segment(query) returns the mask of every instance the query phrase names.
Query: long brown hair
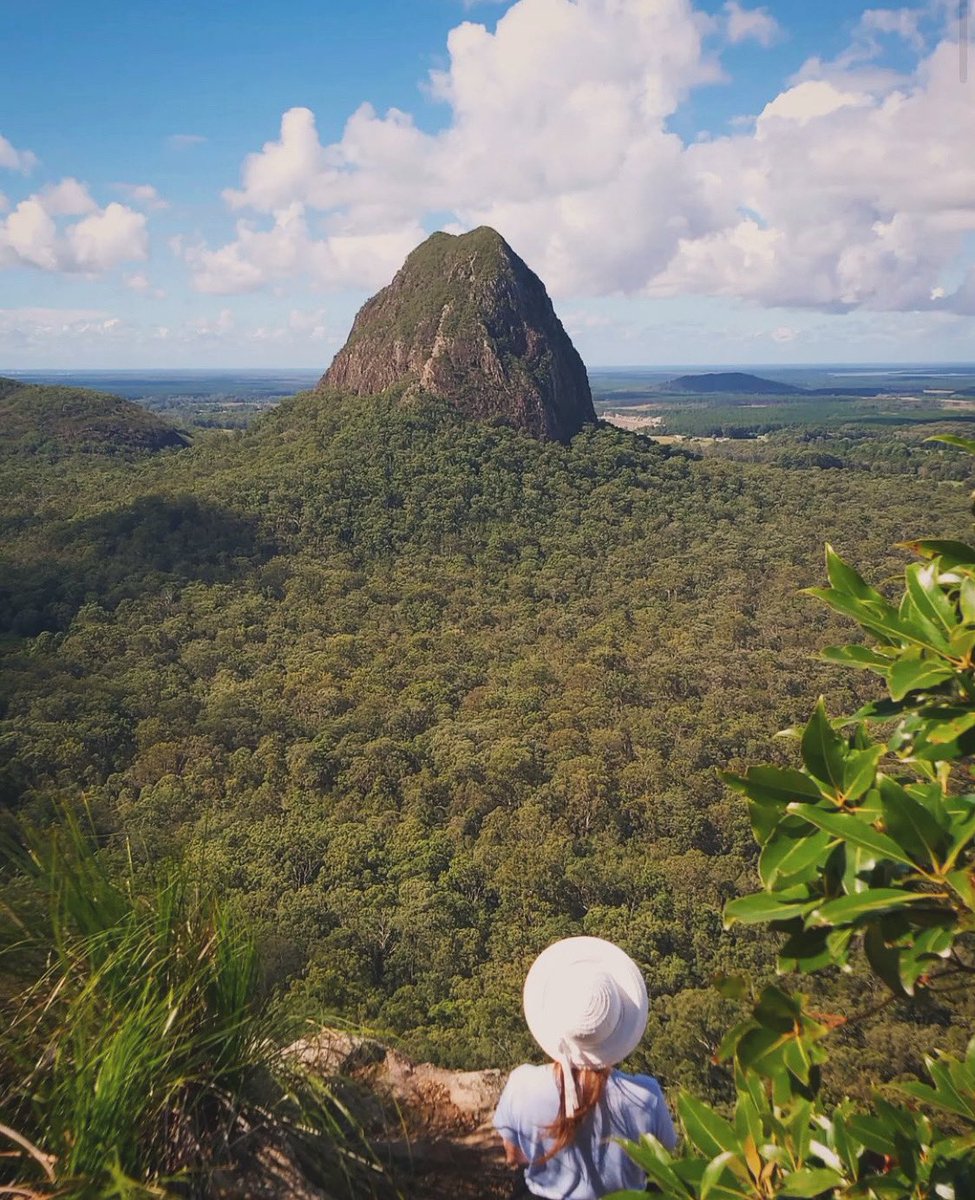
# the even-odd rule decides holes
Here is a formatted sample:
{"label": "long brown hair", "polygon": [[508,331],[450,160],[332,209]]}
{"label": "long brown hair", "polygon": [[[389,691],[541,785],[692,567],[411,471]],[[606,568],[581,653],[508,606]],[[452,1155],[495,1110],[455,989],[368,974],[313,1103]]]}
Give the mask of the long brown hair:
{"label": "long brown hair", "polygon": [[542,1166],[564,1149],[573,1143],[581,1124],[600,1102],[604,1092],[611,1068],[571,1067],[577,1094],[577,1106],[573,1116],[567,1117],[565,1109],[565,1091],[561,1064],[555,1061],[554,1066],[560,1099],[558,1116],[545,1130],[546,1134],[554,1139],[553,1146],[536,1163]]}

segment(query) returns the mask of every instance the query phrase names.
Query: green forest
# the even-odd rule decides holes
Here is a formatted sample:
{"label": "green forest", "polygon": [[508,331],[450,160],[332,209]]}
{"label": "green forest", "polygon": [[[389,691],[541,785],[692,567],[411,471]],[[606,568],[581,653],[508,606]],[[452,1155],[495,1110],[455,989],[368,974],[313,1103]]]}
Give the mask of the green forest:
{"label": "green forest", "polygon": [[[644,968],[651,998],[649,1031],[634,1061],[668,1086],[687,1085],[719,1104],[731,1097],[730,1073],[711,1059],[738,1002],[711,987],[715,974],[744,968],[765,979],[775,972],[776,936],[746,925],[722,931],[723,906],[756,887],[756,853],[746,804],[718,773],[796,759],[796,745],[773,735],[807,720],[820,693],[834,712],[850,712],[882,694],[878,682],[822,659],[823,648],[851,639],[849,621],[798,593],[822,582],[825,541],[875,582],[903,573],[906,537],[967,535],[971,460],[953,448],[922,440],[941,426],[881,425],[791,429],[747,446],[669,447],[600,423],[563,445],[539,442],[503,424],[466,422],[446,405],[392,392],[373,398],[301,393],[238,432],[194,430],[191,446],[147,449],[121,433],[108,447],[59,436],[7,439],[2,464],[0,803],[40,829],[73,811],[92,824],[106,869],[148,878],[171,862],[221,897],[233,919],[252,930],[264,990],[310,1021],[348,1020],[444,1066],[505,1068],[533,1053],[519,1010],[525,968],[551,940],[583,931],[618,941]],[[964,1047],[971,1006],[964,996],[910,1008],[892,1004],[843,1038],[828,1067],[827,1089],[853,1094],[922,1068],[926,1050]],[[863,973],[824,972],[814,982],[834,1007],[862,1003],[881,986]],[[9,898],[23,885],[8,867],[3,884]]]}

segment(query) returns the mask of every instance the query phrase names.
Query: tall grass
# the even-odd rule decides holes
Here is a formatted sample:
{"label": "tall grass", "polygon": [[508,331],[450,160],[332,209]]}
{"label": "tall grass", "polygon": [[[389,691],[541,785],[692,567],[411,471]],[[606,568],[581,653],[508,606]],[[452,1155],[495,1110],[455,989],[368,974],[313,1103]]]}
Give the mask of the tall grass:
{"label": "tall grass", "polygon": [[212,899],[193,886],[184,868],[170,868],[151,887],[138,888],[131,868],[114,877],[77,819],[65,814],[59,828],[43,832],[23,825],[3,845],[6,880],[0,939],[0,1183],[43,1194],[82,1198],[285,1194],[313,1184],[317,1195],[370,1195],[377,1176],[353,1118],[328,1087],[280,1054],[282,1031],[261,991],[257,951],[249,934]]}

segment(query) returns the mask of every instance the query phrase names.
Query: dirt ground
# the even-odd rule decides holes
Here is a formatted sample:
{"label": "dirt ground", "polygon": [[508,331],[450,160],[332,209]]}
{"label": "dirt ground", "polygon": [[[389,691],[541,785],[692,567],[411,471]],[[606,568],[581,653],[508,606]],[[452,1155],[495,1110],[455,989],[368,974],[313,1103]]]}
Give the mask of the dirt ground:
{"label": "dirt ground", "polygon": [[455,1141],[445,1138],[432,1143],[413,1143],[411,1161],[400,1161],[393,1173],[394,1183],[408,1200],[509,1200],[513,1192],[515,1176],[505,1165],[503,1157],[492,1136],[490,1145],[477,1143],[472,1137]]}

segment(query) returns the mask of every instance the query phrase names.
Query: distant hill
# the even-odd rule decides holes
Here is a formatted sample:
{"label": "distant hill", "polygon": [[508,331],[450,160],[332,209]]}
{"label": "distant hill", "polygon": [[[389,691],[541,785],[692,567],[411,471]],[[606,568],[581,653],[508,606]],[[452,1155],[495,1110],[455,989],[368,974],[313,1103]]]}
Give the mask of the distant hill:
{"label": "distant hill", "polygon": [[380,393],[397,383],[450,402],[460,413],[478,420],[500,419],[540,439],[567,441],[586,424],[597,421],[585,366],[556,314],[542,282],[494,229],[482,227],[459,236],[436,232],[411,253],[390,284],[369,300],[358,314],[348,340],[324,376],[319,388],[361,395]]}
{"label": "distant hill", "polygon": [[658,385],[657,390],[670,393],[677,392],[698,394],[717,393],[795,395],[809,394],[806,389],[768,379],[747,373],[737,372],[721,372],[685,375]]}
{"label": "distant hill", "polygon": [[767,395],[785,396],[818,397],[822,396],[870,398],[891,393],[891,387],[865,387],[835,386],[811,389],[788,384],[743,372],[716,372],[681,376],[654,386],[649,390],[666,394],[680,393],[693,395],[714,394]]}
{"label": "distant hill", "polygon": [[0,378],[0,455],[25,455],[38,454],[58,458],[74,454],[122,456],[184,446],[189,443],[175,428],[140,406],[118,396],[70,387],[25,384],[13,379]]}

